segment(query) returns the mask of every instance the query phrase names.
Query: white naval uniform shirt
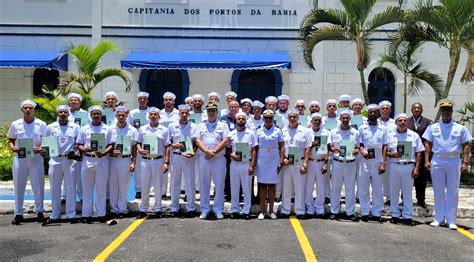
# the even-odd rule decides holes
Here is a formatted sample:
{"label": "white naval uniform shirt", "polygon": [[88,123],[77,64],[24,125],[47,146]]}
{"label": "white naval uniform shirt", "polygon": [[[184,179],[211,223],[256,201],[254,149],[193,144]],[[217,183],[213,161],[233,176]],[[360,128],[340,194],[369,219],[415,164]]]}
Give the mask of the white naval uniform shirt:
{"label": "white naval uniform shirt", "polygon": [[169,126],[169,124],[179,120],[179,110],[175,108],[174,107],[172,112],[166,112],[165,109],[160,110],[160,116],[159,123],[167,127]]}
{"label": "white naval uniform shirt", "polygon": [[381,120],[379,117],[378,122],[384,126],[385,126],[386,130],[387,133],[391,132],[397,129],[397,127],[394,119],[390,118],[386,121]]}
{"label": "white naval uniform shirt", "polygon": [[91,122],[91,118],[89,113],[83,109],[81,107],[78,111],[74,112],[69,111],[69,115],[68,120],[70,122],[74,122],[77,112],[83,112],[87,113],[89,122]]}
{"label": "white naval uniform shirt", "polygon": [[[255,132],[254,131],[247,128],[244,129],[244,130],[240,132],[236,129],[235,129],[229,133],[227,137],[228,137],[230,142],[230,146],[232,147],[232,152],[235,153],[236,151],[236,144],[239,143],[248,143],[249,150],[250,154],[252,151],[252,148],[258,145],[258,143]],[[251,158],[251,153],[250,155],[249,158]]]}
{"label": "white naval uniform shirt", "polygon": [[136,143],[137,129],[132,126],[132,125],[127,123],[125,127],[124,128],[120,128],[117,123],[116,125],[111,126],[113,136],[115,141],[116,141],[118,136],[129,136],[131,141],[131,149]]}
{"label": "white naval uniform shirt", "polygon": [[112,131],[110,127],[102,123],[98,126],[95,126],[91,124],[93,123],[88,123],[88,124],[82,127],[76,141],[77,144],[81,144],[89,148],[92,146],[90,145],[91,139],[91,134],[96,134],[101,133],[105,135],[105,147],[106,147],[110,144],[116,143],[115,142],[115,138],[112,134]]}
{"label": "white naval uniform shirt", "polygon": [[263,118],[261,115],[259,120],[255,119],[253,115],[247,120],[247,127],[249,128],[255,132],[259,127],[263,125]]}
{"label": "white naval uniform shirt", "polygon": [[[346,130],[342,130],[339,125],[339,127],[335,128],[330,131],[331,141],[331,145],[334,146],[340,146],[340,143],[344,140],[350,141],[354,144],[354,148],[359,146],[361,141],[360,140],[360,136],[359,132],[355,129],[351,127],[350,128]],[[335,153],[333,153],[335,159],[339,159],[339,152]]]}
{"label": "white naval uniform shirt", "polygon": [[43,136],[46,129],[46,123],[39,119],[35,117],[31,123],[26,123],[23,118],[13,121],[10,127],[8,132],[7,137],[11,139],[15,139],[15,146],[18,146],[18,139],[33,138],[33,147],[41,147],[41,139]]}
{"label": "white naval uniform shirt", "polygon": [[146,107],[148,108],[142,110],[142,109],[137,108],[130,111],[127,118],[127,123],[133,126],[134,124],[134,115],[138,113],[145,113],[146,123],[141,123],[142,126],[146,124],[149,124],[149,120],[148,116],[149,110],[150,107]]}
{"label": "white naval uniform shirt", "polygon": [[382,160],[382,149],[383,145],[387,145],[389,141],[388,142],[388,137],[386,129],[383,125],[378,122],[374,125],[364,124],[359,127],[360,139],[362,144],[363,144],[366,152],[370,148],[374,148],[375,158],[373,159],[368,159],[366,160],[381,162]]}
{"label": "white naval uniform shirt", "polygon": [[[189,137],[194,141],[196,137],[198,137],[199,133],[197,124],[193,123],[189,121],[185,124],[183,125],[178,122],[180,121],[176,121],[176,122],[171,123],[168,128],[168,132],[170,139],[170,143],[173,144],[179,143],[181,141],[181,137]],[[180,149],[171,149],[177,152],[181,153]]]}
{"label": "white naval uniform shirt", "polygon": [[311,130],[299,124],[296,128],[293,129],[288,127],[283,128],[283,136],[285,144],[285,155],[288,157],[289,147],[295,147],[300,148],[301,152],[301,157],[304,157],[306,148],[312,147],[313,138]]}
{"label": "white naval uniform shirt", "polygon": [[[62,155],[63,154],[67,154],[71,151],[73,151],[76,144],[76,140],[80,132],[80,126],[68,120],[67,125],[61,126],[57,120],[56,122],[49,124],[46,129],[44,135],[45,137],[52,136],[57,137],[58,149],[58,154]],[[59,160],[54,157],[49,161],[54,161]]]}
{"label": "white naval uniform shirt", "polygon": [[[211,149],[216,147],[222,140],[227,138],[229,131],[228,125],[224,122],[216,120],[215,122],[210,122],[207,120],[198,125],[199,134],[198,136],[205,146],[206,148]],[[221,151],[217,153],[218,156],[223,155],[225,150],[221,150]]]}
{"label": "white naval uniform shirt", "polygon": [[322,120],[321,127],[326,129],[330,131],[330,130],[325,127],[326,122],[331,121],[335,121],[336,123],[336,128],[333,129],[335,129],[340,126],[340,121],[338,117],[337,116],[333,117],[331,117],[331,118],[326,115],[324,116],[323,116]]}
{"label": "white naval uniform shirt", "polygon": [[425,139],[432,142],[432,146],[431,151],[435,154],[434,157],[438,155],[441,157],[445,156],[449,157],[453,155],[458,157],[462,152],[462,144],[470,142],[473,139],[466,127],[457,123],[453,120],[449,123],[443,123],[442,119],[439,121],[428,126],[428,127],[423,135]]}
{"label": "white naval uniform shirt", "polygon": [[[331,140],[330,131],[321,127],[320,127],[318,131],[314,131],[311,127],[310,131],[312,132],[312,137],[313,135],[312,141],[314,141],[314,137],[317,136],[327,136],[327,144],[331,144]],[[313,149],[311,152],[310,158],[316,159],[320,159],[324,158],[322,154],[315,155],[315,153]],[[328,152],[329,154],[329,151]]]}
{"label": "white naval uniform shirt", "polygon": [[[398,141],[411,141],[412,143],[412,155],[411,153],[412,158],[407,161],[412,162],[414,163],[416,159],[416,153],[424,151],[424,148],[421,139],[417,133],[411,130],[407,129],[407,132],[403,133],[399,133],[396,128],[394,131],[389,131],[388,134],[388,150],[392,152],[396,152],[397,150]],[[395,158],[391,157],[390,159],[389,157],[389,162],[394,163],[401,162],[399,158]]]}
{"label": "white naval uniform shirt", "polygon": [[[170,142],[169,138],[168,129],[162,125],[160,123],[157,127],[152,127],[148,124],[146,125],[141,127],[138,131],[136,138],[136,142],[142,144],[144,139],[144,136],[155,136],[159,139],[158,144],[158,155],[156,156],[164,156],[165,150],[165,146],[166,146],[171,143]],[[146,155],[143,157],[150,157],[150,155]]]}

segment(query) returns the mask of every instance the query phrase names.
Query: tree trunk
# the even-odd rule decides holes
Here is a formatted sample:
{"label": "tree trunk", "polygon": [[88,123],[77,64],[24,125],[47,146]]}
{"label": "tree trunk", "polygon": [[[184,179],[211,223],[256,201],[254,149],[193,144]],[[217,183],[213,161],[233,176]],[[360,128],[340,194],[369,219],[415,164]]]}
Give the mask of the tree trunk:
{"label": "tree trunk", "polygon": [[407,80],[408,76],[407,78],[407,73],[405,73],[404,76],[404,86],[403,99],[404,103],[403,108],[404,108],[404,112],[407,112],[407,93],[408,85]]}
{"label": "tree trunk", "polygon": [[[450,57],[450,63],[448,71],[448,75],[444,91],[441,95],[440,99],[443,99],[448,97],[457,68],[459,63],[461,51],[461,47],[459,46],[451,46],[449,51]],[[440,115],[438,110],[438,112],[436,116],[435,121],[439,120]]]}
{"label": "tree trunk", "polygon": [[370,104],[370,101],[368,96],[368,92],[366,84],[365,79],[364,69],[358,69],[360,77],[362,91],[365,102],[366,105]]}

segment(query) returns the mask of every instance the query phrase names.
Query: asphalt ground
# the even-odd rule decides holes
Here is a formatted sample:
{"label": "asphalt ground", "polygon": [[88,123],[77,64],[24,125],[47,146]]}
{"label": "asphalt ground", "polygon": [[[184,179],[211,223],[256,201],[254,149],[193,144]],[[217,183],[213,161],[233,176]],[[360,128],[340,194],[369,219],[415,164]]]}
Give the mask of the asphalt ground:
{"label": "asphalt ground", "polygon": [[305,261],[309,261],[315,258],[320,261],[408,261],[471,261],[474,257],[474,220],[459,220],[457,225],[461,225],[468,233],[463,234],[444,227],[434,228],[428,226],[432,219],[417,218],[416,226],[394,225],[389,223],[363,222],[354,223],[348,220],[337,221],[314,219],[305,220],[289,219],[267,220],[210,220],[170,218],[155,219],[151,216],[144,220],[137,220],[132,217],[117,220],[119,224],[111,226],[97,222],[90,224],[75,224],[63,223],[44,226],[36,222],[32,215],[24,216],[29,221],[16,226],[11,224],[12,215],[0,216],[0,261],[65,261],[117,260],[138,261]]}

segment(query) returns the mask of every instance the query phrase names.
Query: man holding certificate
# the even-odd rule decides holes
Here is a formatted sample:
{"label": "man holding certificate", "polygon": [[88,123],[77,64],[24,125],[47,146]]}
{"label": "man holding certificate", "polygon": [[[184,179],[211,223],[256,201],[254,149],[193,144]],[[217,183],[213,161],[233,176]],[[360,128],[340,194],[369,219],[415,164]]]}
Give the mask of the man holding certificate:
{"label": "man holding certificate", "polygon": [[248,220],[250,217],[249,215],[251,203],[251,183],[256,161],[256,146],[258,145],[255,132],[248,128],[246,128],[247,120],[247,116],[245,112],[236,113],[236,128],[228,134],[228,143],[231,147],[230,159],[231,157],[230,172],[231,200],[231,219],[235,219],[239,217],[240,208],[239,201],[240,196],[239,195],[241,185],[244,196],[243,217]]}
{"label": "man holding certificate", "polygon": [[183,178],[187,200],[186,206],[187,216],[190,218],[195,216],[196,207],[195,202],[196,189],[195,184],[195,151],[194,149],[196,138],[199,134],[196,123],[189,121],[191,106],[183,104],[178,106],[179,112],[179,121],[169,124],[168,131],[172,148],[171,161],[171,202],[170,210],[172,216],[176,216],[179,211],[179,201],[182,182]]}
{"label": "man holding certificate", "polygon": [[[387,144],[387,135],[385,127],[378,122],[378,104],[369,104],[366,108],[368,115],[368,120],[367,124],[362,124],[359,128],[361,143],[365,146],[359,150],[362,156],[360,163],[360,172],[358,178],[358,189],[361,212],[361,221],[368,222],[370,212],[373,219],[380,222],[383,222],[381,215],[384,207],[382,191],[383,177],[387,175],[385,172],[386,168],[385,155],[386,153],[385,148]],[[369,188],[372,187],[372,198],[370,197]]]}
{"label": "man holding certificate", "polygon": [[127,206],[128,194],[128,190],[130,179],[130,172],[134,172],[136,165],[136,155],[135,138],[137,131],[133,126],[127,123],[128,109],[122,106],[117,106],[115,111],[116,117],[116,124],[111,126],[112,132],[116,142],[115,147],[110,156],[109,163],[109,188],[110,206],[112,214],[116,217],[123,218],[128,212]]}
{"label": "man holding certificate", "polygon": [[[82,162],[81,175],[83,192],[82,219],[83,223],[91,223],[93,212],[93,199],[95,198],[96,215],[102,223],[106,222],[106,198],[109,162],[107,155],[113,150],[113,146],[115,139],[112,134],[112,130],[108,126],[101,122],[102,116],[102,107],[98,106],[91,106],[89,111],[92,121],[88,124],[82,127],[79,135],[77,139],[78,149],[84,153],[84,158]],[[95,190],[95,197],[94,196],[94,188]]]}
{"label": "man holding certificate", "polygon": [[41,147],[41,140],[47,125],[41,120],[34,116],[36,103],[30,100],[25,100],[21,102],[20,107],[23,114],[23,118],[17,120],[12,123],[7,134],[9,147],[14,153],[12,172],[14,180],[15,200],[15,216],[11,224],[19,225],[23,220],[23,209],[24,197],[28,176],[30,176],[31,185],[33,190],[35,201],[35,207],[39,223],[44,219],[43,211],[44,189],[44,168],[43,159],[40,154],[44,151]]}
{"label": "man holding certificate", "polygon": [[331,203],[331,212],[330,219],[332,220],[336,219],[340,211],[341,193],[343,182],[345,187],[345,201],[346,199],[345,213],[350,220],[357,223],[357,219],[354,214],[355,204],[355,185],[356,169],[355,156],[359,153],[360,141],[360,136],[358,131],[350,126],[351,115],[351,111],[347,109],[340,110],[339,116],[341,123],[339,127],[331,130],[330,135],[331,142],[330,145],[330,149],[334,155],[332,161],[332,180]]}
{"label": "man holding certificate", "polygon": [[[417,133],[408,129],[407,121],[408,117],[405,113],[400,113],[395,116],[395,123],[397,128],[391,131],[387,129],[388,135],[388,145],[386,148],[387,152],[386,154],[389,158],[389,172],[390,196],[391,204],[390,202],[391,223],[396,224],[399,222],[400,215],[402,215],[403,222],[409,225],[414,225],[412,219],[412,197],[413,179],[417,177],[419,172],[421,157],[421,153],[424,149],[421,139]],[[400,214],[399,204],[400,190],[403,196],[403,212]]]}
{"label": "man holding certificate", "polygon": [[224,199],[224,189],[226,170],[226,159],[224,155],[227,143],[227,138],[229,131],[228,125],[224,122],[217,120],[217,112],[218,108],[217,104],[211,102],[206,106],[208,119],[198,125],[199,134],[196,140],[196,143],[201,152],[198,160],[200,180],[201,213],[200,218],[205,220],[211,210],[210,205],[210,195],[211,177],[215,185],[215,194],[213,210],[217,219],[223,219]]}
{"label": "man holding certificate", "polygon": [[149,201],[150,189],[153,184],[155,192],[155,198],[154,211],[157,218],[162,216],[162,203],[161,198],[163,190],[164,176],[168,173],[170,161],[170,154],[168,128],[160,124],[159,125],[160,115],[160,110],[154,106],[149,109],[148,115],[150,123],[141,127],[138,131],[136,138],[137,146],[137,151],[142,157],[140,171],[142,199],[140,206],[140,212],[137,218],[146,218],[149,207]]}
{"label": "man holding certificate", "polygon": [[[138,108],[134,109],[129,112],[127,120],[129,124],[136,128],[137,130],[144,125],[149,124],[148,115],[149,108],[148,105],[148,100],[149,94],[146,92],[137,92],[138,104]],[[141,155],[138,153],[136,161],[134,177],[134,186],[136,194],[135,195],[135,199],[141,199],[140,169],[141,163]]]}
{"label": "man holding certificate", "polygon": [[[306,177],[304,199],[305,197],[306,214],[309,216],[315,216],[321,218],[325,218],[325,211],[324,207],[325,197],[325,176],[328,176],[328,144],[330,144],[330,132],[326,129],[322,128],[322,115],[319,113],[313,113],[311,116],[311,129],[313,138],[312,143],[311,154],[309,158]],[[314,186],[316,181],[316,199],[313,198]]]}
{"label": "man holding certificate", "polygon": [[304,219],[306,211],[305,208],[305,183],[309,157],[311,154],[312,140],[313,138],[311,130],[303,126],[298,123],[298,110],[294,109],[288,109],[287,114],[289,123],[287,127],[283,128],[283,136],[285,144],[285,153],[286,157],[283,161],[284,166],[282,169],[282,181],[283,193],[281,213],[281,217],[286,218],[290,215],[291,208],[292,188],[294,191],[294,211],[298,219]]}
{"label": "man holding certificate", "polygon": [[[47,127],[43,138],[52,138],[50,143],[45,143],[44,139],[42,144],[43,150],[49,148],[50,152],[49,169],[48,174],[50,179],[50,183],[52,198],[52,214],[46,223],[53,223],[59,221],[61,214],[61,188],[64,180],[64,186],[66,198],[66,214],[70,223],[76,223],[76,203],[74,181],[72,170],[73,160],[70,155],[74,155],[74,149],[76,145],[76,140],[80,132],[80,126],[68,120],[70,110],[68,106],[64,105],[60,105],[55,108],[58,114],[58,120]],[[53,147],[56,151],[55,153],[51,152]]]}

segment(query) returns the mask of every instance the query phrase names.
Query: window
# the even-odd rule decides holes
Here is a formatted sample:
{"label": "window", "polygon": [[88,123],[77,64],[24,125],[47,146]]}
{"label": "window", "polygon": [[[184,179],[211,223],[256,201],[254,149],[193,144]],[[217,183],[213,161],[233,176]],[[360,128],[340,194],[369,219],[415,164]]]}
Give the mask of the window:
{"label": "window", "polygon": [[57,70],[53,70],[41,68],[39,68],[35,70],[33,77],[33,95],[35,96],[39,96],[44,95],[43,88],[43,86],[47,86],[48,89],[55,89],[58,87],[59,83],[59,71]]}

